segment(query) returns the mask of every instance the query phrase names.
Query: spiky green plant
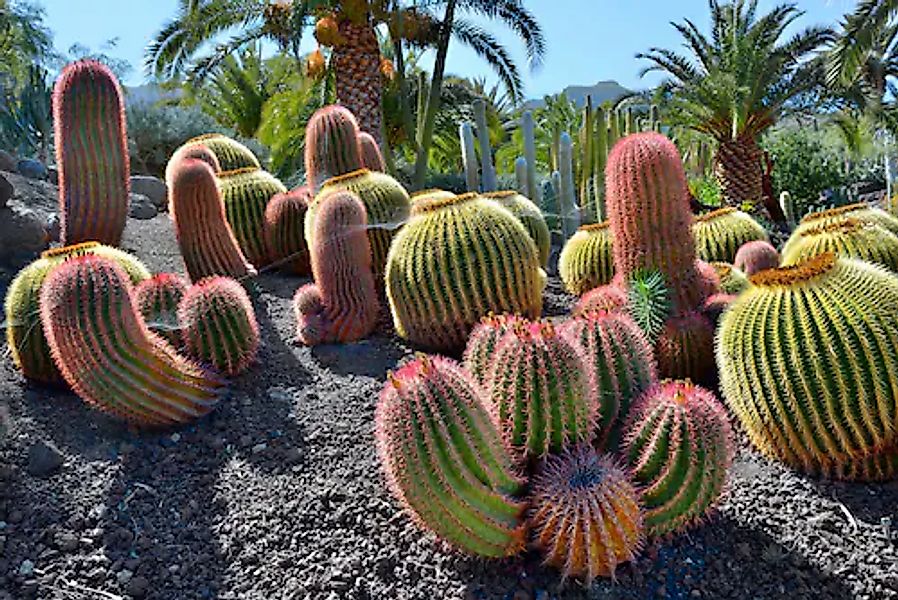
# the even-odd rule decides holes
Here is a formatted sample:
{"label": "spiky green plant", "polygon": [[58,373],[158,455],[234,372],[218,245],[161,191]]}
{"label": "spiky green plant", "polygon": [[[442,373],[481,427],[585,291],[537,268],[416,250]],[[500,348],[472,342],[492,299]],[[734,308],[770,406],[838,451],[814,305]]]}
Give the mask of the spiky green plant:
{"label": "spiky green plant", "polygon": [[614,276],[614,271],[611,230],[607,221],[602,223],[581,226],[578,230],[565,244],[559,257],[558,268],[560,276],[568,292],[577,295],[581,295],[595,288],[610,283]]}
{"label": "spiky green plant", "polygon": [[635,272],[631,277],[627,287],[627,301],[626,308],[633,320],[652,342],[657,339],[670,315],[671,311],[671,303],[669,289],[663,275],[660,271],[650,269]]}
{"label": "spiky green plant", "polygon": [[707,262],[721,262],[732,263],[739,248],[746,243],[759,240],[767,241],[768,237],[765,228],[748,214],[732,207],[728,207],[695,217],[693,228],[698,258]]}
{"label": "spiky green plant", "polygon": [[881,265],[893,272],[898,272],[898,237],[879,225],[849,217],[841,220],[806,228],[794,234],[782,256],[782,266],[791,266],[802,262],[818,254],[831,251],[840,257],[857,259]]}
{"label": "spiky green plant", "polygon": [[286,193],[286,187],[271,174],[259,169],[248,168],[222,172],[219,176],[220,189],[227,219],[244,255],[250,263],[256,267],[261,267],[268,264],[264,233],[265,211],[269,202],[275,195]]}
{"label": "spiky green plant", "polygon": [[524,226],[537,246],[539,253],[541,265],[545,267],[548,262],[551,244],[550,233],[545,219],[539,207],[524,196],[515,191],[500,191],[483,194],[485,198],[492,199],[511,212]]}

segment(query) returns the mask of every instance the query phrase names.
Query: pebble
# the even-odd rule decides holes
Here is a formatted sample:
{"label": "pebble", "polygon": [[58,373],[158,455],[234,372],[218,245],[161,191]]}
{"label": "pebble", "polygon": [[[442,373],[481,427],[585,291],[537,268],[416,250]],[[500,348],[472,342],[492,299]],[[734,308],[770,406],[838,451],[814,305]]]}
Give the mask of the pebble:
{"label": "pebble", "polygon": [[120,586],[126,586],[131,580],[133,576],[133,572],[127,569],[123,569],[116,574],[116,579]]}
{"label": "pebble", "polygon": [[41,440],[32,445],[28,452],[28,458],[27,469],[28,473],[36,477],[44,478],[49,476],[58,471],[64,461],[64,456],[60,450],[51,442]]}
{"label": "pebble", "polygon": [[22,577],[30,577],[34,572],[35,565],[32,561],[25,559],[27,560],[23,560],[19,567],[18,571],[18,575]]}
{"label": "pebble", "polygon": [[252,454],[258,454],[266,450],[267,448],[267,444],[265,443],[260,443],[255,445],[254,445],[251,450]]}
{"label": "pebble", "polygon": [[136,598],[143,598],[147,593],[149,586],[149,581],[143,576],[132,577],[125,587],[128,594]]}

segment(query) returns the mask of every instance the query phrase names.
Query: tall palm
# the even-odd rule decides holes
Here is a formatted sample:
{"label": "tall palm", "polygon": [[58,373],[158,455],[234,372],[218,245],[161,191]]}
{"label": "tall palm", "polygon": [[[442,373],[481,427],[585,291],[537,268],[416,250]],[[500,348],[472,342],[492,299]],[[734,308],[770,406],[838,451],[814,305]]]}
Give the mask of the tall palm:
{"label": "tall palm", "polygon": [[715,171],[725,202],[731,205],[764,201],[771,216],[780,221],[782,211],[763,194],[762,153],[758,145],[759,136],[787,112],[790,102],[819,84],[821,77],[821,62],[815,51],[833,39],[833,31],[824,27],[810,27],[784,40],[786,30],[804,13],[790,3],[779,5],[763,16],[757,13],[757,0],[736,0],[725,3],[709,0],[711,19],[710,38],[704,34],[688,19],[673,25],[684,39],[691,58],[660,47],[636,56],[652,63],[642,72],[664,71],[672,77],[664,85],[674,98],[672,115],[694,130],[707,134],[716,140]]}

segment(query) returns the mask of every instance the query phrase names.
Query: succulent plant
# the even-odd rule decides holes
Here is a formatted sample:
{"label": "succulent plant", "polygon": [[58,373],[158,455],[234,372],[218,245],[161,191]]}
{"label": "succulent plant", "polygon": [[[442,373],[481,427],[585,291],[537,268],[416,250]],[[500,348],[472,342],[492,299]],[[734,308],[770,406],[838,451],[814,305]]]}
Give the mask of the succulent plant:
{"label": "succulent plant", "polygon": [[495,203],[473,194],[451,197],[417,197],[408,224],[398,233],[390,249],[386,270],[386,289],[396,331],[403,338],[423,347],[447,351],[462,349],[472,328],[487,314],[513,313],[529,318],[537,318],[542,311],[542,293],[547,279],[540,266],[537,249],[523,225]]}
{"label": "succulent plant", "polygon": [[185,159],[177,165],[170,167],[170,214],[173,220],[180,250],[190,279],[195,282],[210,276],[218,275],[242,278],[256,273],[243,254],[225,215],[217,178],[209,164],[197,159]]}
{"label": "succulent plant", "polygon": [[705,315],[700,312],[695,311],[674,316],[668,320],[655,344],[655,352],[661,377],[672,379],[689,379],[702,383],[711,383],[715,374],[714,341],[715,331],[713,322]]}
{"label": "succulent plant", "polygon": [[287,188],[270,173],[259,169],[248,168],[222,172],[219,176],[220,189],[226,217],[245,257],[253,266],[260,267],[268,264],[264,233],[265,213],[268,203],[275,195],[285,193]]}
{"label": "succulent plant", "polygon": [[324,182],[332,178],[365,168],[359,138],[360,132],[358,122],[350,110],[338,105],[330,105],[316,111],[306,126],[305,160],[306,180],[313,194],[317,194]]}
{"label": "succulent plant", "polygon": [[372,135],[366,132],[360,132],[358,140],[361,157],[361,166],[371,171],[386,173],[386,165],[378,144]]}
{"label": "succulent plant", "polygon": [[630,482],[624,470],[608,457],[597,454],[590,446],[581,445],[560,456],[550,457],[534,480],[529,521],[534,532],[535,543],[545,554],[545,562],[560,569],[564,578],[579,577],[590,583],[597,577],[613,577],[617,566],[634,559],[642,544],[642,516],[639,504],[639,494]]}
{"label": "succulent plant", "polygon": [[150,333],[131,297],[131,286],[127,272],[114,260],[89,254],[65,261],[49,274],[41,291],[40,317],[53,359],[66,381],[77,395],[94,407],[141,426],[159,426],[187,422],[210,412],[225,392],[224,382],[220,377],[183,358],[163,339]]}
{"label": "succulent plant", "polygon": [[818,254],[830,251],[840,257],[857,259],[881,265],[894,272],[898,272],[898,237],[882,227],[871,222],[866,222],[850,217],[841,220],[805,228],[794,234],[782,256],[782,266],[791,266],[802,262]]}
{"label": "succulent plant", "polygon": [[373,331],[377,322],[380,307],[370,266],[371,258],[370,246],[365,230],[367,221],[365,208],[357,196],[349,192],[338,191],[321,198],[318,218],[316,219],[314,241],[310,249],[312,271],[315,283],[299,288],[294,297],[294,310],[298,325],[298,339],[307,345],[335,342],[343,343],[360,340]]}
{"label": "succulent plant", "polygon": [[753,275],[763,270],[779,267],[780,261],[780,256],[776,248],[768,242],[761,240],[755,240],[742,245],[737,252],[733,264],[735,268],[739,269],[747,276]]}
{"label": "succulent plant", "polygon": [[215,155],[206,147],[200,144],[194,144],[192,145],[185,145],[178,149],[171,157],[166,165],[165,180],[168,193],[168,212],[171,214],[173,210],[172,205],[174,180],[178,167],[183,161],[191,159],[198,160],[207,164],[216,176],[221,172],[221,168]]}
{"label": "succulent plant", "polygon": [[[196,137],[189,140],[175,152],[175,157],[193,146],[202,146],[209,150],[216,159],[218,166],[217,173],[251,168],[256,169],[262,169],[258,159],[245,145],[222,134],[214,133]],[[186,155],[195,158],[201,158],[196,154],[191,153]]]}
{"label": "succulent plant", "polygon": [[721,262],[732,263],[735,259],[738,249],[746,243],[753,241],[767,241],[768,237],[765,228],[748,214],[732,207],[726,207],[696,217],[693,226],[693,232],[699,258],[707,262]]}
{"label": "succulent plant", "polygon": [[895,424],[898,417],[894,390],[898,388],[898,356],[894,351],[894,340],[898,338],[898,322],[894,317],[894,307],[898,302],[898,277],[881,268],[861,261],[837,258],[831,253],[823,253],[799,265],[764,271],[750,278],[753,285],[736,300],[722,318],[717,337],[717,358],[723,395],[753,442],[763,453],[807,472],[842,472],[861,461],[896,445],[898,434]]}
{"label": "succulent plant", "polygon": [[881,209],[865,203],[857,203],[811,213],[805,215],[795,232],[799,233],[807,227],[815,227],[832,223],[848,218],[856,219],[860,221],[873,223],[882,227],[898,236],[898,218]]}
{"label": "succulent plant", "polygon": [[121,264],[134,284],[150,278],[151,274],[138,259],[118,249],[93,242],[79,244],[45,251],[38,259],[20,271],[8,288],[5,301],[6,337],[13,361],[27,379],[47,384],[63,384],[62,375],[52,361],[50,350],[40,323],[39,303],[41,290],[48,275],[68,259],[87,254],[96,254],[113,260]]}
{"label": "succulent plant", "polygon": [[375,436],[379,458],[391,491],[403,506],[410,511],[418,525],[453,546],[468,553],[488,557],[513,556],[525,547],[526,527],[523,520],[524,505],[511,497],[521,490],[522,484],[489,412],[484,406],[482,392],[467,372],[447,358],[420,356],[389,375],[378,401],[375,414]]}
{"label": "succulent plant", "polygon": [[525,227],[538,248],[541,265],[545,266],[548,262],[551,244],[550,232],[539,207],[524,196],[515,191],[500,191],[483,194],[483,197],[494,200],[513,214]]}
{"label": "succulent plant", "polygon": [[595,311],[613,312],[619,310],[625,310],[628,305],[628,294],[622,287],[612,284],[608,284],[596,288],[584,294],[575,306],[572,312],[573,317],[580,316]]}
{"label": "succulent plant", "polygon": [[716,271],[720,281],[720,292],[729,295],[738,295],[750,285],[748,278],[743,272],[732,265],[724,262],[714,262],[710,263]]}
{"label": "succulent plant", "polygon": [[732,459],[732,434],[726,411],[712,393],[687,381],[664,381],[646,392],[633,406],[625,431],[626,448],[624,454],[635,481],[641,490],[646,534],[653,537],[677,533],[695,524],[707,515],[721,495],[726,481],[726,474]]}
{"label": "succulent plant", "polygon": [[581,295],[597,287],[610,283],[614,276],[614,270],[611,232],[608,221],[601,223],[582,226],[565,244],[559,257],[558,268],[559,274],[568,292],[575,295]]}
{"label": "succulent plant", "polygon": [[265,243],[269,262],[282,270],[298,275],[305,276],[311,273],[310,257],[304,234],[304,221],[311,195],[308,187],[303,186],[284,194],[275,194],[266,206],[264,226]]}
{"label": "succulent plant", "polygon": [[732,304],[735,300],[737,296],[723,293],[719,293],[708,297],[702,309],[702,314],[710,320],[716,329],[722,315]]}
{"label": "succulent plant", "polygon": [[95,60],[78,60],[65,67],[56,82],[52,97],[54,129],[59,182],[61,240],[64,246],[93,241],[112,246],[119,246],[129,212],[130,190],[129,158],[122,92],[117,79],[110,69]]}
{"label": "succulent plant", "polygon": [[507,333],[518,323],[525,323],[526,319],[519,316],[506,314],[496,315],[491,314],[483,318],[478,325],[474,327],[468,339],[464,354],[464,367],[471,373],[478,384],[483,385],[486,377],[493,363],[494,355],[499,342],[503,336]]}
{"label": "succulent plant", "polygon": [[651,342],[655,341],[662,331],[671,311],[670,293],[662,273],[656,270],[636,271],[628,282],[626,309],[636,324],[646,335]]}
{"label": "succulent plant", "polygon": [[149,329],[165,339],[176,348],[181,345],[181,334],[178,319],[178,306],[185,293],[190,286],[189,282],[182,276],[172,273],[160,273],[137,284],[133,291],[133,300]]}

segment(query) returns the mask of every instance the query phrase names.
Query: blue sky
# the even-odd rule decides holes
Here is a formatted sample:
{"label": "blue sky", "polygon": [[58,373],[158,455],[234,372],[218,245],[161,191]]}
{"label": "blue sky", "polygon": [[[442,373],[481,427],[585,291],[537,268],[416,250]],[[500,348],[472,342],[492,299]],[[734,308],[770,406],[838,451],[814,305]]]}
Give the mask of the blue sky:
{"label": "blue sky", "polygon": [[[707,0],[525,0],[525,4],[534,12],[543,25],[548,44],[548,52],[544,65],[538,70],[525,76],[527,97],[536,97],[559,91],[569,84],[589,85],[601,80],[613,79],[630,88],[643,88],[657,82],[657,77],[639,78],[640,62],[634,59],[634,54],[651,46],[676,47],[681,41],[668,22],[688,17],[702,27],[707,23]],[[65,49],[77,42],[96,50],[109,39],[118,38],[118,46],[108,53],[129,61],[134,68],[126,83],[133,85],[143,83],[142,54],[147,42],[176,11],[177,0],[38,0],[46,9],[49,27],[55,32],[57,49]],[[856,5],[855,0],[796,0],[799,7],[807,13],[799,23],[804,26],[817,23],[832,24]],[[450,50],[449,69],[452,73],[469,76],[489,76],[490,72],[474,54],[455,43]],[[499,26],[490,29],[506,43],[523,64],[525,57],[521,46],[514,36]],[[761,0],[761,7],[768,9],[779,2],[774,0]],[[309,34],[307,44],[314,42]]]}

